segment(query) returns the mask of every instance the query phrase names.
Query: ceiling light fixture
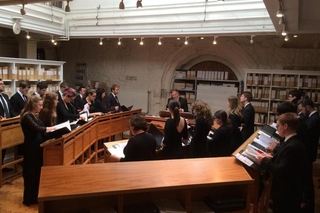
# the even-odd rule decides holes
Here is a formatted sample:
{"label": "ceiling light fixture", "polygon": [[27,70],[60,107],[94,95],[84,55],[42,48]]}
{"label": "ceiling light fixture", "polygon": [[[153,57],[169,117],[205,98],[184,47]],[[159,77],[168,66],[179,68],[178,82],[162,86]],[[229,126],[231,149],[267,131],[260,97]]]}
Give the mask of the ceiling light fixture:
{"label": "ceiling light fixture", "polygon": [[205,37],[200,37],[201,40],[205,39],[203,38]]}
{"label": "ceiling light fixture", "polygon": [[142,8],[142,0],[137,0],[136,5],[137,8]]}
{"label": "ceiling light fixture", "polygon": [[121,0],[121,2],[119,4],[119,9],[125,9],[125,4],[124,6],[123,0]]}
{"label": "ceiling light fixture", "polygon": [[184,44],[187,45],[188,45],[188,37],[185,37],[185,41]]}
{"label": "ceiling light fixture", "polygon": [[118,41],[118,45],[121,45],[121,38],[119,38]]}
{"label": "ceiling light fixture", "polygon": [[29,39],[31,38],[28,31],[26,31],[26,38]]}
{"label": "ceiling light fixture", "polygon": [[100,40],[99,44],[102,45],[103,45],[103,38],[100,38]]}
{"label": "ceiling light fixture", "polygon": [[57,44],[56,40],[53,44],[56,45],[57,45]]}
{"label": "ceiling light fixture", "polygon": [[287,25],[283,25],[283,30],[281,34],[283,35],[281,36],[286,36],[287,35],[286,26]]}
{"label": "ceiling light fixture", "polygon": [[280,18],[279,21],[279,25],[285,25],[285,21],[284,16]]}
{"label": "ceiling light fixture", "polygon": [[65,12],[70,12],[69,0],[68,2],[67,0],[67,4],[65,8]]}
{"label": "ceiling light fixture", "polygon": [[21,9],[20,10],[21,15],[26,15],[26,12],[24,8],[25,6],[25,4],[23,4]]}
{"label": "ceiling light fixture", "polygon": [[214,36],[213,45],[216,45],[217,44],[217,40],[218,36]]}
{"label": "ceiling light fixture", "polygon": [[179,36],[178,38],[177,36],[177,40],[180,40]]}
{"label": "ceiling light fixture", "polygon": [[143,39],[145,38],[141,37],[140,45],[143,45],[144,44]]}
{"label": "ceiling light fixture", "polygon": [[279,1],[279,5],[278,10],[276,14],[276,17],[283,17],[284,15],[283,10],[283,6],[282,1]]}
{"label": "ceiling light fixture", "polygon": [[138,40],[135,38],[133,38],[133,40]]}
{"label": "ceiling light fixture", "polygon": [[158,45],[162,45],[162,37],[159,37]]}
{"label": "ceiling light fixture", "polygon": [[293,35],[294,38],[297,38],[299,36],[297,35]]}
{"label": "ceiling light fixture", "polygon": [[250,44],[253,44],[254,42],[253,38],[256,36],[252,35],[251,34]]}
{"label": "ceiling light fixture", "polygon": [[51,36],[51,42],[54,43],[55,41],[53,36]]}
{"label": "ceiling light fixture", "polygon": [[289,39],[289,36],[287,34],[284,39],[286,41],[290,40]]}

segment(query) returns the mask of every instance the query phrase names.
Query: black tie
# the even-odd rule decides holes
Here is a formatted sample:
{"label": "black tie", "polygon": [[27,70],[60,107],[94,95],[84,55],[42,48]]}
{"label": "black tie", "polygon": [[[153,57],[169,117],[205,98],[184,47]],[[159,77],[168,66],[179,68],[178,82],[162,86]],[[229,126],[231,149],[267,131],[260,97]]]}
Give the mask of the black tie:
{"label": "black tie", "polygon": [[6,101],[5,100],[2,95],[1,93],[0,96],[2,104],[4,111],[4,117],[9,118],[10,116]]}
{"label": "black tie", "polygon": [[118,104],[119,102],[118,97],[116,95],[115,98],[117,102]]}

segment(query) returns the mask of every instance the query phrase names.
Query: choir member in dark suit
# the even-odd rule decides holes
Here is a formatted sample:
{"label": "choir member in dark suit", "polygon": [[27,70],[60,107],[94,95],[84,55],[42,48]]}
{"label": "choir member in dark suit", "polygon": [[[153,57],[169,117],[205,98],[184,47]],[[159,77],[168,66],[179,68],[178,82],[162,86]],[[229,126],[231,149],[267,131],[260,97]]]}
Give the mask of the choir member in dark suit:
{"label": "choir member in dark suit", "polygon": [[30,86],[27,82],[23,81],[19,83],[19,90],[10,98],[10,102],[12,106],[13,114],[13,116],[17,116],[20,115],[21,112],[24,107],[25,103],[27,99],[27,94],[30,88]]}
{"label": "choir member in dark suit", "polygon": [[179,102],[175,100],[171,100],[169,103],[169,111],[171,115],[166,121],[165,123],[164,132],[164,139],[161,145],[163,149],[162,151],[166,159],[175,159],[182,158],[183,156],[183,151],[182,142],[187,142],[188,136],[187,124],[184,118],[181,117],[179,113],[180,106]]}
{"label": "choir member in dark suit", "polygon": [[45,127],[42,122],[38,119],[38,115],[42,108],[42,104],[43,102],[41,98],[36,96],[31,96],[28,100],[24,108],[21,113],[20,123],[24,136],[24,149],[23,171],[24,187],[23,200],[23,204],[27,206],[34,204],[37,204],[41,168],[43,161],[43,156],[42,149],[40,145],[43,141],[43,135],[47,132],[55,130],[55,127]]}
{"label": "choir member in dark suit", "polygon": [[312,100],[310,99],[304,99],[301,103],[302,107],[302,111],[305,117],[304,123],[305,127],[305,131],[301,131],[306,133],[303,136],[303,141],[305,145],[306,149],[307,157],[306,156],[307,161],[306,166],[307,170],[306,177],[307,178],[304,193],[306,200],[306,205],[304,209],[306,213],[314,212],[315,204],[315,196],[313,180],[313,162],[315,162],[317,158],[318,145],[319,141],[320,129],[320,120],[319,113],[316,109]]}
{"label": "choir member in dark suit", "polygon": [[288,97],[288,101],[289,101],[296,105],[296,106],[298,105],[298,101],[301,99],[301,95],[302,95],[300,90],[295,89],[290,91],[289,90]]}
{"label": "choir member in dark suit", "polygon": [[169,102],[172,100],[174,100],[179,101],[180,105],[180,111],[183,112],[188,112],[188,107],[187,100],[181,97],[180,98],[179,91],[176,89],[172,89],[171,92],[171,98],[169,98],[167,104],[166,108],[168,109]]}
{"label": "choir member in dark suit", "polygon": [[74,105],[76,108],[77,112],[81,112],[84,108],[85,103],[86,105],[85,97],[86,91],[86,87],[84,86],[80,86],[78,89],[79,94],[78,94],[74,100]]}
{"label": "choir member in dark suit", "polygon": [[124,148],[123,152],[125,156],[124,158],[121,158],[117,156],[113,155],[110,156],[110,160],[115,162],[134,161],[138,161],[153,160],[155,155],[156,147],[156,141],[153,135],[149,133],[146,132],[147,128],[147,123],[144,118],[138,115],[134,115],[130,120],[130,130],[133,136],[129,139],[127,144]]}
{"label": "choir member in dark suit", "polygon": [[285,138],[281,144],[277,152],[273,157],[269,154],[258,154],[256,157],[261,164],[262,169],[270,170],[273,175],[271,190],[271,197],[273,201],[273,213],[296,212],[301,212],[301,196],[303,188],[303,182],[305,171],[305,161],[306,156],[304,144],[300,141],[296,134],[296,129],[298,125],[298,119],[296,113],[284,113],[277,118],[277,130],[280,136]]}
{"label": "choir member in dark suit", "polygon": [[228,117],[232,125],[231,143],[231,147],[230,148],[231,152],[230,154],[238,148],[242,143],[243,142],[242,135],[239,128],[241,126],[241,122],[243,118],[243,116],[241,112],[241,106],[240,106],[238,97],[234,96],[230,96],[229,98],[228,96]]}
{"label": "choir member in dark suit", "polygon": [[63,100],[62,99],[64,92],[68,90],[70,88],[68,83],[64,81],[61,83],[60,82],[59,89],[57,92],[58,94],[58,98],[59,102]]}
{"label": "choir member in dark suit", "polygon": [[196,117],[196,123],[194,127],[190,127],[189,129],[190,135],[191,133],[192,138],[189,149],[190,153],[190,157],[198,158],[201,157],[208,157],[209,155],[209,149],[207,141],[207,137],[213,123],[212,114],[210,106],[206,103],[201,100],[196,100],[192,105],[192,110],[194,114]]}
{"label": "choir member in dark suit", "polygon": [[[5,85],[2,79],[0,79],[0,114],[0,119],[2,119],[9,118],[14,116],[13,111],[13,109],[9,100],[9,99],[8,95],[4,94],[3,92],[5,88]],[[2,152],[2,164],[4,164],[4,160],[6,152],[6,149],[3,149]]]}
{"label": "choir member in dark suit", "polygon": [[80,119],[84,120],[86,116],[80,115],[77,113],[75,108],[71,103],[75,97],[76,95],[76,93],[74,89],[70,88],[68,88],[63,94],[61,101],[58,102],[57,107],[57,124],[59,124],[65,122],[69,120],[71,122],[75,120]]}
{"label": "choir member in dark suit", "polygon": [[255,112],[254,108],[250,103],[253,97],[250,91],[245,91],[241,94],[240,99],[240,101],[243,106],[242,112],[243,118],[240,129],[242,134],[243,140],[243,142],[247,140],[254,132],[254,120]]}
{"label": "choir member in dark suit", "polygon": [[213,135],[210,135],[212,139],[213,140],[209,140],[209,146],[210,152],[212,157],[217,157],[230,156],[231,154],[234,150],[231,150],[231,137],[232,127],[226,112],[222,110],[218,110],[214,115],[215,122],[219,125],[219,129],[215,130]]}
{"label": "choir member in dark suit", "polygon": [[86,103],[87,105],[88,103],[89,113],[89,117],[92,117],[101,115],[108,112],[107,108],[103,106],[101,101],[97,101],[96,98],[97,95],[96,90],[92,89],[90,89],[87,91],[87,95],[85,99]]}
{"label": "choir member in dark suit", "polygon": [[115,84],[114,83],[111,87],[111,92],[107,97],[106,104],[107,102],[107,107],[108,111],[115,112],[120,112],[121,110],[120,106],[121,106],[119,101],[117,95],[119,92],[119,85]]}
{"label": "choir member in dark suit", "polygon": [[37,96],[42,98],[46,92],[48,86],[47,86],[46,82],[41,82],[41,81],[37,83],[36,90],[32,95],[33,96]]}

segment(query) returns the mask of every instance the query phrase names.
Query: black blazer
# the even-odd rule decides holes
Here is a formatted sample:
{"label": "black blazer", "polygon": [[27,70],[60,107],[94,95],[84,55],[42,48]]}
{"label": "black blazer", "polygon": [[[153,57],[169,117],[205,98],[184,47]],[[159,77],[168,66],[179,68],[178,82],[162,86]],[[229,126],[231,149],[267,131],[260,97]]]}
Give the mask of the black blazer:
{"label": "black blazer", "polygon": [[84,104],[85,106],[86,102],[84,98],[80,98],[82,97],[79,95],[77,95],[74,100],[74,106],[75,106],[77,111],[82,111],[84,108]]}
{"label": "black blazer", "polygon": [[254,121],[255,111],[253,106],[252,106],[250,102],[247,106],[242,109],[243,120],[241,126],[242,124],[243,128],[241,132],[242,133],[243,141],[246,141],[254,132]]}
{"label": "black blazer", "polygon": [[275,201],[283,203],[292,203],[297,199],[299,199],[302,193],[303,183],[303,176],[305,173],[305,147],[303,143],[299,140],[297,136],[293,136],[285,142],[281,143],[281,144],[277,153],[272,159],[262,158],[261,164],[262,168],[270,170],[273,174],[273,180],[271,188],[271,196]]}
{"label": "black blazer", "polygon": [[67,103],[68,108],[66,108],[63,101],[59,101],[57,105],[57,124],[59,124],[69,120],[71,122],[78,119],[80,116],[76,111],[75,107],[70,103]]}
{"label": "black blazer", "polygon": [[[7,103],[8,108],[10,115],[10,117],[14,117],[12,105],[11,105],[8,95],[7,95],[3,93],[0,94],[2,94],[4,98]],[[0,116],[4,117],[4,110],[2,104],[0,104]]]}
{"label": "black blazer", "polygon": [[[117,101],[115,97],[114,97],[112,93],[110,93],[107,97],[106,101],[107,107],[107,111],[116,112],[117,112],[121,111],[120,102]],[[117,106],[119,107],[118,111],[115,110],[116,105]]]}
{"label": "black blazer", "polygon": [[[185,111],[183,112],[188,112],[188,107],[187,100],[181,97],[180,96],[178,101],[180,102],[181,108]],[[168,108],[169,103],[172,99],[173,101],[173,98],[169,98],[167,104],[166,108]]]}
{"label": "black blazer", "polygon": [[10,99],[11,107],[12,105],[13,116],[17,116],[20,115],[21,112],[24,107],[25,103],[25,101],[17,91]]}
{"label": "black blazer", "polygon": [[312,162],[316,161],[317,157],[318,144],[319,140],[320,130],[320,117],[318,112],[313,113],[310,117],[306,118],[305,123],[305,128],[307,129],[304,140],[303,141],[306,147],[307,157],[308,162]]}

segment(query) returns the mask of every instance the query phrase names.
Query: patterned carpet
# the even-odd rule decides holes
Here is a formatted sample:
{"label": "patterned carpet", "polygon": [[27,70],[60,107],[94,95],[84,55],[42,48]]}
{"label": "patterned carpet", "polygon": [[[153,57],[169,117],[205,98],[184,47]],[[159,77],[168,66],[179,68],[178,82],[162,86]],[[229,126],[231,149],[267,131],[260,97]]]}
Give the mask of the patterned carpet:
{"label": "patterned carpet", "polygon": [[[27,207],[22,204],[23,184],[23,179],[22,177],[15,180],[11,183],[4,184],[2,188],[0,188],[0,213],[37,213],[38,211],[38,205],[33,205],[29,207]],[[314,165],[314,178],[316,197],[316,208],[315,213],[320,213],[320,188],[317,187],[320,186],[320,180],[319,182],[320,174],[320,160],[318,160]],[[271,213],[273,211],[267,211]]]}

